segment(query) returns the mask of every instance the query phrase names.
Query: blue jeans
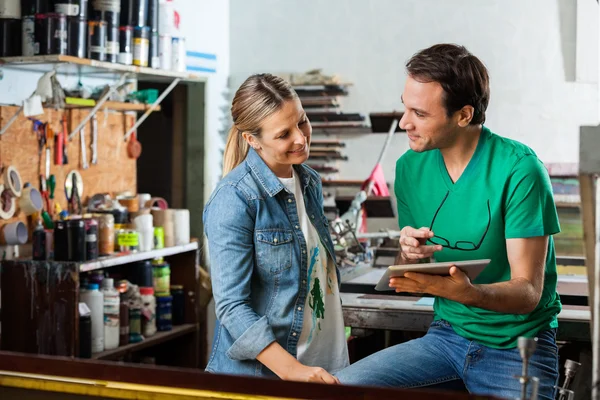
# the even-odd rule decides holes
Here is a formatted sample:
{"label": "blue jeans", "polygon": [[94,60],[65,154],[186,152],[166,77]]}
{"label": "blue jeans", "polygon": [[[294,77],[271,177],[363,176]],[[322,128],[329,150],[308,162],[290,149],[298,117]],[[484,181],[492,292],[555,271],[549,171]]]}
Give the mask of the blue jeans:
{"label": "blue jeans", "polygon": [[[518,348],[502,350],[487,347],[459,336],[447,321],[439,320],[433,322],[424,337],[387,348],[355,363],[335,374],[343,384],[400,388],[439,387],[444,384],[451,385],[461,381],[470,393],[481,395],[490,395],[514,399],[520,397],[520,382],[514,377],[521,374],[522,362]],[[556,330],[548,330],[538,333],[537,349],[529,363],[529,375],[540,378],[539,398],[553,400],[558,377],[558,348],[556,344]]]}

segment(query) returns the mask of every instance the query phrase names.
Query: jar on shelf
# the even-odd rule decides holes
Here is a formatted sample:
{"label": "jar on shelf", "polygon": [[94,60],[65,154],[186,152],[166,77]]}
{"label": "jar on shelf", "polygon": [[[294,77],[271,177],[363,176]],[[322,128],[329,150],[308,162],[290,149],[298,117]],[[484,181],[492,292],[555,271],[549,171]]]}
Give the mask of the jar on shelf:
{"label": "jar on shelf", "polygon": [[160,259],[153,261],[153,271],[154,289],[156,294],[170,294],[170,265],[162,259]]}

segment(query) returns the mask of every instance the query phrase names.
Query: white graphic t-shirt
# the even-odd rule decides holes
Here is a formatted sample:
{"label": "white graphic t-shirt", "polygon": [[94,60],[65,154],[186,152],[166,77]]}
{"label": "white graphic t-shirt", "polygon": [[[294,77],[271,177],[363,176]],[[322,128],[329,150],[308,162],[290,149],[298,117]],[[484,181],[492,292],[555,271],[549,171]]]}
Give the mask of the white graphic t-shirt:
{"label": "white graphic t-shirt", "polygon": [[303,322],[302,330],[297,347],[297,358],[303,365],[320,367],[333,374],[349,365],[349,361],[341,303],[335,266],[328,254],[306,212],[300,180],[295,171],[292,178],[279,178],[283,185],[295,195],[301,229],[307,243],[308,273],[306,281],[308,285],[308,293],[304,307]]}

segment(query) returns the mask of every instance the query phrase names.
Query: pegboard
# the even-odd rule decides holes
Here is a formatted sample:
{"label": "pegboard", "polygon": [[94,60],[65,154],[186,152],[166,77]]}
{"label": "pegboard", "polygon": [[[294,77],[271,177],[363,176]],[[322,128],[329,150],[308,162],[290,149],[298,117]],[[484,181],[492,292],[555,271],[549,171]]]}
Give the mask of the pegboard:
{"label": "pegboard", "polygon": [[[137,186],[136,160],[128,156],[127,143],[123,139],[127,127],[131,127],[136,116],[125,113],[113,111],[98,111],[97,115],[98,127],[97,149],[98,153],[98,161],[96,165],[91,164],[92,121],[88,122],[84,128],[85,149],[89,167],[83,170],[79,132],[73,136],[73,140],[67,143],[68,165],[54,165],[54,140],[49,140],[47,145],[51,150],[50,173],[56,176],[55,200],[63,209],[67,209],[67,201],[64,187],[66,175],[73,170],[78,170],[82,176],[84,188],[81,204],[86,204],[88,198],[97,193],[108,193],[113,194],[128,191],[135,195]],[[2,167],[13,166],[17,169],[21,176],[23,184],[28,183],[40,190],[40,174],[45,174],[45,150],[43,150],[40,158],[37,136],[33,129],[33,122],[21,113],[18,118],[0,138],[0,163]],[[69,134],[91,110],[87,109],[77,109],[63,110],[45,109],[45,114],[34,117],[43,122],[49,122],[54,132],[62,131],[62,116],[66,115]],[[8,220],[0,220],[0,231],[5,224],[20,220],[26,223],[31,231],[33,223],[19,210],[17,203],[17,210],[14,217]],[[17,110],[16,106],[0,106],[0,126],[4,125]],[[4,236],[0,233],[0,244],[4,244]]]}

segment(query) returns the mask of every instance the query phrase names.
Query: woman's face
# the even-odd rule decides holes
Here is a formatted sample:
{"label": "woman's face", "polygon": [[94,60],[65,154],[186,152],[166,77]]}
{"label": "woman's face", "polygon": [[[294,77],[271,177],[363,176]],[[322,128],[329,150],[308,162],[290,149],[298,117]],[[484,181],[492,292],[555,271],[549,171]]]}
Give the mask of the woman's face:
{"label": "woman's face", "polygon": [[260,127],[261,134],[256,137],[244,131],[244,137],[257,152],[274,173],[279,177],[286,178],[292,176],[292,165],[303,163],[308,159],[312,128],[299,99],[286,100],[280,109],[264,120]]}

